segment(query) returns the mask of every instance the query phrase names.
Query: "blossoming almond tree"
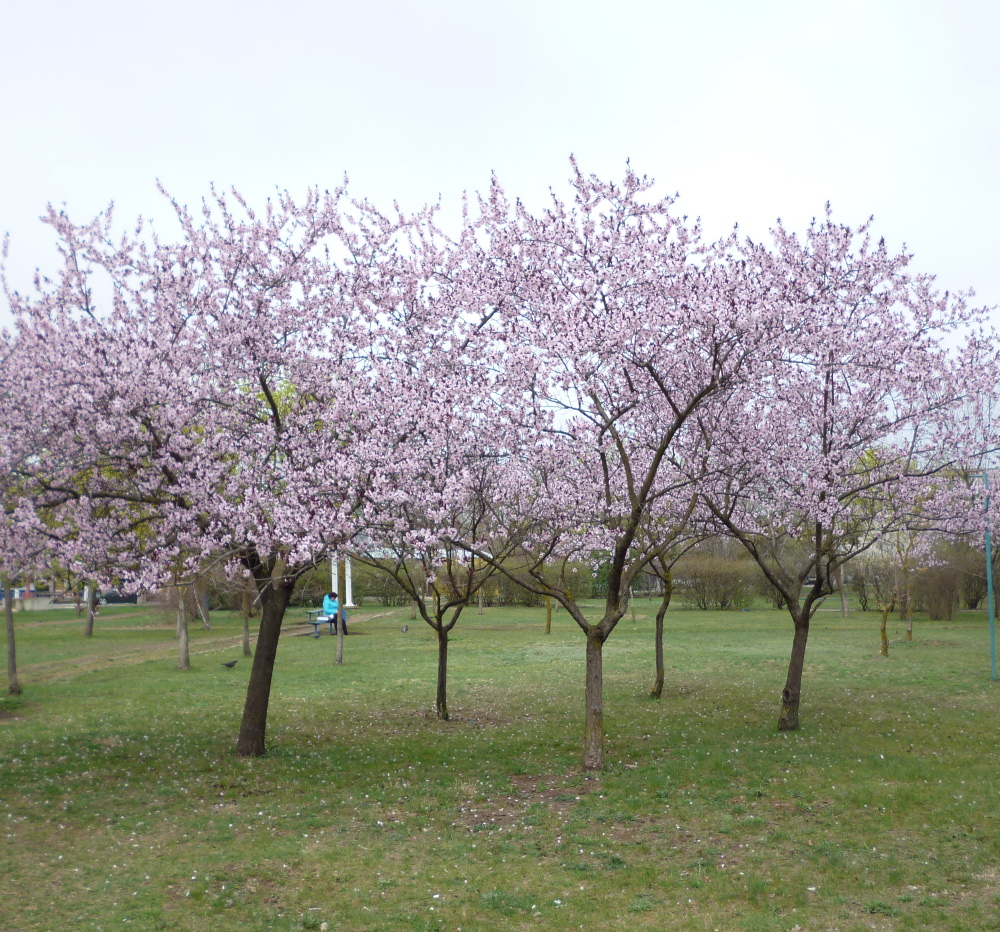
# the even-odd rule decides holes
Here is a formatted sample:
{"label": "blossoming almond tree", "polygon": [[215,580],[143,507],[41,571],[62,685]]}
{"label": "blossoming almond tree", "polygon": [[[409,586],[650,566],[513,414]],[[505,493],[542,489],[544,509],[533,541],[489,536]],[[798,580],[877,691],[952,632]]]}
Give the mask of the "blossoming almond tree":
{"label": "blossoming almond tree", "polygon": [[[465,301],[471,306],[500,308],[497,326],[507,343],[509,390],[519,390],[525,400],[520,418],[510,429],[523,437],[504,464],[503,493],[498,500],[495,526],[515,527],[536,561],[522,570],[540,591],[565,607],[586,638],[584,767],[599,770],[603,765],[602,647],[626,611],[632,580],[653,557],[666,551],[684,528],[693,506],[693,481],[688,468],[704,454],[700,418],[744,384],[775,348],[786,325],[779,307],[758,301],[754,272],[727,260],[728,243],[704,244],[697,227],[674,215],[671,199],[648,201],[649,183],[629,170],[621,186],[583,175],[574,164],[572,203],[554,197],[549,209],[534,215],[521,203],[511,206],[497,183],[480,202],[481,216],[474,234],[481,253],[468,249],[469,262],[484,269],[467,284]],[[589,618],[567,587],[552,583],[547,567],[553,559],[597,553],[609,554],[608,594],[601,617]],[[465,539],[459,543],[480,559],[491,560],[490,546]]]}
{"label": "blossoming almond tree", "polygon": [[[31,510],[25,501],[24,470],[36,454],[37,445],[46,442],[38,431],[22,431],[7,429],[0,440],[0,584],[3,590],[7,653],[8,694],[18,695],[22,692],[17,667],[13,590],[15,582],[51,566],[51,553],[46,533],[32,527]],[[0,409],[9,428],[26,422],[25,412],[19,408],[20,389],[25,371],[30,369],[32,362],[16,335],[5,329],[0,334]]]}
{"label": "blossoming almond tree", "polygon": [[[503,427],[510,422],[499,417],[511,395],[505,391],[506,350],[492,325],[497,308],[465,304],[463,285],[471,270],[465,247],[442,236],[429,215],[408,227],[391,264],[381,266],[378,291],[389,332],[406,336],[392,344],[387,340],[380,348],[381,371],[395,384],[415,383],[417,403],[406,433],[398,438],[395,459],[370,486],[365,498],[366,527],[352,542],[352,558],[394,579],[436,635],[438,653],[435,710],[439,719],[448,720],[447,687],[449,637],[465,608],[496,570],[495,565],[472,559],[452,542],[455,537],[483,539],[496,495],[496,466],[511,448]],[[516,543],[494,535],[492,556],[500,562],[510,555]],[[366,211],[368,223],[385,229],[393,223],[369,207]]]}
{"label": "blossoming almond tree", "polygon": [[35,528],[53,528],[48,515],[58,513],[57,542],[61,559],[104,569],[138,588],[171,583],[209,557],[242,565],[257,586],[262,615],[237,747],[239,755],[263,754],[270,686],[282,620],[297,578],[350,540],[361,524],[360,510],[418,405],[400,383],[389,393],[380,371],[380,347],[391,343],[375,286],[380,261],[390,261],[396,230],[365,227],[362,211],[347,221],[343,191],[310,193],[301,203],[282,193],[257,213],[237,196],[215,192],[197,215],[175,203],[178,233],[169,240],[138,225],[133,233],[112,241],[110,213],[81,226],[52,209],[46,218],[59,237],[65,263],[53,279],[39,278],[35,296],[11,295],[19,337],[33,360],[17,396],[20,430],[46,438],[21,473]]}
{"label": "blossoming almond tree", "polygon": [[783,351],[756,385],[726,408],[726,416],[704,425],[710,468],[702,466],[700,496],[720,529],[740,540],[784,599],[793,623],[794,635],[778,724],[784,730],[798,727],[802,677],[810,621],[822,598],[833,591],[838,569],[882,538],[912,526],[943,528],[966,520],[970,502],[954,466],[972,461],[983,442],[967,412],[970,400],[993,393],[997,374],[995,342],[979,328],[984,314],[969,308],[963,298],[934,292],[932,279],[907,273],[908,255],[891,255],[882,242],[872,242],[866,224],[856,230],[833,222],[828,213],[800,237],[778,225],[772,247],[747,242],[733,248],[732,262],[754,267],[794,326],[786,328]]}

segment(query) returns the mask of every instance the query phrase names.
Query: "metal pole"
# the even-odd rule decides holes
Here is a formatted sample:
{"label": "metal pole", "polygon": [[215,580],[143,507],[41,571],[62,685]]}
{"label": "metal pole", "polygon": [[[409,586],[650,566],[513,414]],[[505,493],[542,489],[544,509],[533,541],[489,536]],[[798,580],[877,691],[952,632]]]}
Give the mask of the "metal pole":
{"label": "metal pole", "polygon": [[991,670],[991,681],[997,681],[997,666],[995,620],[995,608],[993,578],[992,543],[989,525],[989,491],[988,472],[984,468],[983,476],[987,523],[985,534],[986,562],[987,596],[989,623]]}

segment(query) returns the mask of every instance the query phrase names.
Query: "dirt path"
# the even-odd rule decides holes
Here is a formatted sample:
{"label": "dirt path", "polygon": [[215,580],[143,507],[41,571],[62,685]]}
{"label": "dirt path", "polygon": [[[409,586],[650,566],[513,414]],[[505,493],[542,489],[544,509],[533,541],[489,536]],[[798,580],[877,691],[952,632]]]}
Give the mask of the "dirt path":
{"label": "dirt path", "polygon": [[[99,654],[93,653],[76,657],[31,664],[18,664],[18,674],[24,684],[64,681],[79,675],[126,664],[136,664],[152,660],[169,660],[177,657],[177,645],[171,634],[169,641],[117,649],[112,648]],[[238,651],[242,659],[242,634],[200,638],[189,647],[191,657],[233,649]],[[299,636],[313,633],[309,621],[285,621],[282,627],[280,638]],[[404,608],[356,618],[351,625],[364,623],[401,612]],[[63,625],[68,621],[35,621],[31,626]],[[174,625],[159,627],[144,626],[142,630],[161,630],[174,632]],[[114,615],[116,619],[140,616],[141,612]],[[106,642],[96,641],[94,646],[107,647]],[[251,645],[256,639],[256,634],[251,633]],[[78,623],[80,619],[74,618],[71,623]]]}

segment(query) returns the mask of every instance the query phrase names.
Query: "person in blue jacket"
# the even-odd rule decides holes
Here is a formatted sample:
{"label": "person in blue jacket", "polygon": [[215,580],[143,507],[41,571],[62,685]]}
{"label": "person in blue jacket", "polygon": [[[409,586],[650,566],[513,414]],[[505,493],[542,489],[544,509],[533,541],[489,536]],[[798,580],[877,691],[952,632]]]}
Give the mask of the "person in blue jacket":
{"label": "person in blue jacket", "polygon": [[338,593],[331,591],[324,596],[322,607],[325,615],[332,619],[333,630],[337,630],[338,622],[343,623],[343,633],[347,636],[346,618],[346,614],[342,615],[339,604]]}

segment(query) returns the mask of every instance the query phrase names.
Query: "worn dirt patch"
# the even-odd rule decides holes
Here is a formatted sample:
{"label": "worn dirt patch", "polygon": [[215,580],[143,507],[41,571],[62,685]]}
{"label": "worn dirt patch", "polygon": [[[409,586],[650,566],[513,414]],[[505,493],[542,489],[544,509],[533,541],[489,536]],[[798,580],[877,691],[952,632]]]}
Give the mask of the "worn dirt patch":
{"label": "worn dirt patch", "polygon": [[531,810],[540,805],[561,815],[568,815],[580,799],[592,792],[598,791],[601,785],[599,776],[570,773],[562,776],[517,774],[507,778],[516,791],[505,796],[481,799],[470,798],[460,804],[453,825],[465,827],[469,831],[500,830],[529,825]]}

